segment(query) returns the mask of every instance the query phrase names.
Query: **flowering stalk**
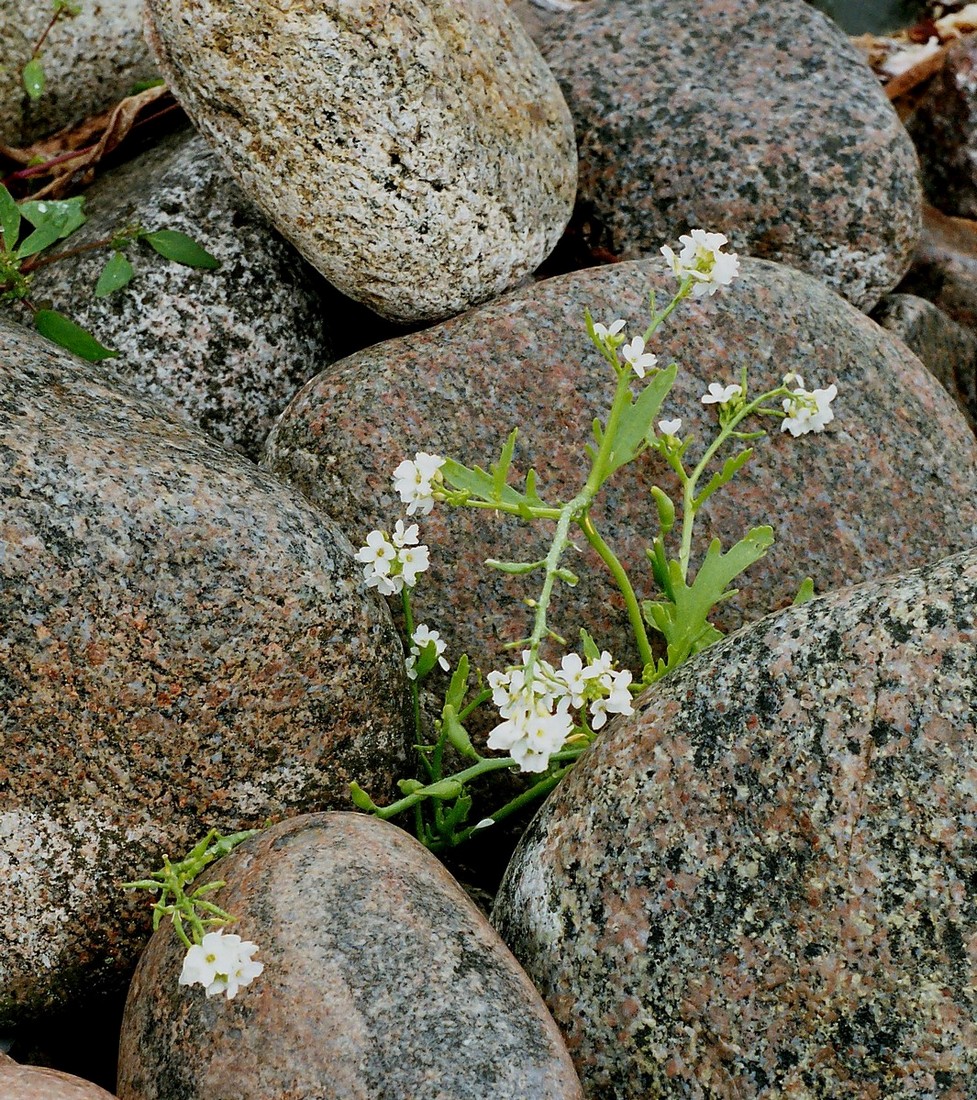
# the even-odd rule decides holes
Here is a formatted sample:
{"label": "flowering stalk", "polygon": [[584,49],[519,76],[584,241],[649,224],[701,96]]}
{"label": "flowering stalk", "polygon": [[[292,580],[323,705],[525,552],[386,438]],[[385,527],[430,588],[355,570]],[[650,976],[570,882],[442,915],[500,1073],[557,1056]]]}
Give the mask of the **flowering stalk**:
{"label": "flowering stalk", "polygon": [[[716,604],[736,593],[731,581],[761,558],[773,541],[770,527],[755,527],[726,552],[714,539],[689,582],[695,521],[704,501],[728,482],[753,454],[748,446],[732,456],[700,487],[704,475],[730,441],[752,442],[766,433],[741,429],[751,415],[781,417],[781,430],[796,436],[822,430],[834,418],[830,405],[838,388],[808,391],[796,375],[756,398],[749,398],[746,370],[737,383],[711,382],[701,401],[718,409],[719,431],[690,470],[684,462],[693,438],[681,439],[681,418],[655,420],[676,379],[677,366],[660,367],[647,342],[684,299],[709,297],[738,274],[737,257],[721,251],[726,237],[693,229],[677,256],[667,245],[661,250],[680,284],[672,300],[659,312],[651,300],[650,321],[643,333],[627,341],[622,318],[603,325],[586,315],[587,331],[595,347],[614,372],[616,386],[605,424],[594,423],[594,444],[585,448],[590,467],[584,484],[570,500],[556,505],[538,495],[535,470],[528,470],[522,490],[508,481],[517,435],[513,430],[489,471],[423,452],[397,466],[393,483],[409,515],[429,513],[436,503],[511,514],[527,522],[543,520],[556,524],[546,556],[534,562],[486,561],[489,566],[515,576],[541,571],[543,575],[521,663],[489,674],[487,690],[478,683],[468,703],[468,657],[461,656],[447,689],[433,744],[425,744],[418,684],[437,665],[449,670],[438,632],[413,625],[408,594],[417,573],[428,566],[427,547],[419,547],[423,565],[401,565],[404,546],[417,546],[416,525],[407,530],[399,520],[394,538],[375,530],[358,553],[367,583],[385,594],[401,592],[410,645],[406,671],[411,679],[418,747],[427,781],[401,780],[401,799],[381,809],[354,783],[351,794],[358,807],[386,818],[414,809],[419,838],[435,850],[458,843],[551,790],[612,715],[632,713],[631,697],[721,636],[709,620]],[[543,658],[543,645],[555,637],[547,616],[557,580],[573,586],[578,578],[560,563],[576,526],[600,558],[623,597],[640,664],[640,676],[616,670],[610,653],[600,650],[585,629],[580,632],[583,654],[566,653],[558,669]],[[625,567],[597,530],[589,510],[603,487],[617,471],[646,452],[657,452],[672,469],[682,488],[678,558],[669,558],[665,543],[676,523],[676,506],[658,485],[651,490],[658,512],[659,530],[646,553],[662,598],[640,602]],[[466,824],[472,801],[466,785],[491,772],[514,768],[541,775],[531,788],[473,826]],[[507,755],[487,759],[474,750],[464,725],[469,715],[491,698],[502,720],[491,730],[486,745]],[[446,777],[443,764],[449,748],[473,763]],[[647,627],[663,637],[666,653],[656,661]],[[810,596],[812,588],[806,581],[799,596]],[[431,823],[423,816],[432,803]],[[643,386],[633,393],[636,377]]]}

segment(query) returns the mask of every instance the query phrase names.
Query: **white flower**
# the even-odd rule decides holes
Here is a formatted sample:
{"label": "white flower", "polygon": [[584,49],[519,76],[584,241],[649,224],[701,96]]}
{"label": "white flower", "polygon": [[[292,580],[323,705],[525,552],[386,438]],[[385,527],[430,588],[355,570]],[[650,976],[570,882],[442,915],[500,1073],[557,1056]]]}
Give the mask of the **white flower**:
{"label": "white flower", "polygon": [[682,422],[681,418],[677,418],[670,420],[663,420],[658,422],[659,431],[665,436],[669,436],[676,437],[681,428]]}
{"label": "white flower", "polygon": [[545,771],[551,755],[560,750],[573,729],[573,721],[568,711],[568,700],[564,699],[554,712],[546,696],[536,696],[525,690],[521,695],[509,697],[506,719],[492,730],[487,741],[488,748],[509,752],[522,771],[537,773]]}
{"label": "white flower", "polygon": [[646,370],[654,368],[657,362],[657,356],[644,350],[645,345],[642,337],[636,336],[632,341],[621,348],[621,356],[632,368],[639,378],[644,378]]}
{"label": "white flower", "polygon": [[417,513],[428,514],[433,508],[435,502],[434,493],[434,486],[441,479],[440,468],[446,463],[444,458],[424,452],[418,452],[413,461],[405,460],[398,465],[393,475],[394,488],[403,503],[407,504],[407,515],[413,515]]}
{"label": "white flower", "polygon": [[397,552],[404,582],[410,587],[415,587],[417,575],[427,570],[430,564],[429,557],[429,549],[425,544],[416,546],[402,548]]}
{"label": "white flower", "polygon": [[366,576],[367,587],[375,587],[381,595],[390,596],[399,594],[404,588],[404,577],[400,575],[386,575],[374,573]]}
{"label": "white flower", "polygon": [[417,523],[406,527],[403,520],[397,520],[392,538],[393,545],[398,548],[417,545],[419,540]]}
{"label": "white flower", "polygon": [[233,998],[241,987],[246,986],[264,970],[263,963],[251,960],[259,946],[236,935],[219,930],[204,935],[202,943],[191,946],[186,955],[179,980],[180,985],[200,984],[205,987],[206,995],[210,996],[224,992],[229,1000]]}
{"label": "white flower", "polygon": [[373,530],[368,534],[365,545],[360,548],[354,556],[357,561],[365,563],[364,576],[368,581],[374,576],[385,576],[390,574],[393,564],[397,559],[397,551],[383,531]]}
{"label": "white flower", "polygon": [[783,400],[782,404],[785,414],[781,427],[781,431],[788,431],[795,437],[812,432],[821,432],[834,418],[834,412],[829,405],[837,395],[837,386],[833,384],[826,389],[815,389],[812,393],[802,389],[795,390],[791,396]]}
{"label": "white flower", "polygon": [[562,658],[561,669],[555,672],[555,676],[565,687],[572,706],[578,708],[583,705],[588,680],[598,677],[599,672],[591,666],[584,666],[581,657],[575,653],[569,653]]}
{"label": "white flower", "polygon": [[593,327],[595,335],[603,342],[606,343],[609,337],[617,336],[625,327],[626,321],[622,319],[615,319],[608,327],[601,323],[594,323]]}
{"label": "white flower", "polygon": [[600,657],[593,659],[588,666],[592,676],[598,678],[602,678],[613,674],[613,659],[610,653],[606,650],[601,653]]}
{"label": "white flower", "polygon": [[683,246],[681,253],[677,257],[670,247],[662,245],[661,252],[671,266],[676,277],[681,281],[691,278],[695,281],[692,290],[692,297],[712,296],[720,286],[729,285],[739,272],[738,257],[732,253],[727,254],[720,251],[728,240],[723,234],[706,232],[700,229],[693,229],[689,235],[683,235],[678,239]]}
{"label": "white flower", "polygon": [[629,714],[633,713],[629,688],[632,678],[631,672],[626,670],[619,672],[612,672],[601,677],[600,682],[602,687],[609,692],[608,696],[595,699],[591,704],[591,725],[594,730],[598,730],[606,724],[608,714]]}
{"label": "white flower", "polygon": [[708,393],[702,396],[701,400],[703,404],[726,404],[733,400],[738,396],[742,394],[742,387],[738,384],[732,384],[725,386],[719,383],[710,383],[708,389]]}
{"label": "white flower", "polygon": [[410,654],[405,662],[408,676],[411,680],[416,679],[416,664],[422,652],[430,645],[434,646],[437,662],[443,670],[447,671],[450,667],[448,661],[443,655],[446,649],[446,644],[437,630],[432,630],[425,624],[418,624],[411,636]]}

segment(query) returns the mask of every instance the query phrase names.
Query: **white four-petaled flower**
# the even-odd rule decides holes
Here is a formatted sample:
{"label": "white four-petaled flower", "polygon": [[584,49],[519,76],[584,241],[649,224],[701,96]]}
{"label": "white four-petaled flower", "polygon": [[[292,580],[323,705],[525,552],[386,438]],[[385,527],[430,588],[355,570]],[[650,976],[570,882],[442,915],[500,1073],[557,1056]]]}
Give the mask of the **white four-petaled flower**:
{"label": "white four-petaled flower", "polygon": [[728,243],[724,234],[707,232],[701,229],[693,229],[690,234],[680,236],[679,241],[684,246],[677,256],[669,246],[662,246],[661,252],[671,266],[676,277],[681,281],[691,278],[693,282],[691,292],[693,297],[711,296],[722,286],[729,285],[739,273],[739,262],[735,253],[722,253],[721,248]]}
{"label": "white four-petaled flower", "polygon": [[735,383],[724,386],[720,383],[710,383],[706,394],[701,397],[702,404],[727,404],[743,393],[742,386]]}
{"label": "white four-petaled flower", "polygon": [[645,346],[644,338],[637,336],[621,348],[621,356],[631,367],[639,378],[643,378],[647,370],[654,368],[657,362],[657,356],[644,350]]}
{"label": "white four-petaled flower", "polygon": [[232,999],[241,987],[246,986],[264,971],[263,964],[252,959],[259,946],[243,939],[239,936],[218,930],[204,934],[201,944],[190,946],[185,957],[179,981],[180,985],[200,984],[204,986],[207,997],[225,992],[228,1000]]}
{"label": "white four-petaled flower", "polygon": [[376,529],[367,535],[366,544],[358,549],[354,557],[364,565],[363,575],[368,587],[375,587],[380,594],[387,596],[399,594],[405,586],[414,587],[419,573],[426,571],[430,566],[429,549],[426,545],[418,544],[418,525],[405,526],[402,520],[397,520],[392,540],[385,532]]}
{"label": "white four-petaled flower", "polygon": [[437,630],[432,630],[424,623],[416,625],[411,637],[410,653],[405,662],[408,677],[413,680],[417,678],[416,665],[421,654],[429,645],[433,645],[437,662],[443,670],[448,671],[450,666],[447,660],[443,655],[446,650],[446,644]]}
{"label": "white four-petaled flower", "polygon": [[621,319],[616,319],[608,326],[598,322],[593,324],[593,329],[595,334],[602,342],[606,344],[609,338],[618,336],[625,326],[627,321]]}
{"label": "white four-petaled flower", "polygon": [[676,437],[681,428],[682,422],[681,417],[669,420],[663,420],[658,422],[659,431],[665,436]]}

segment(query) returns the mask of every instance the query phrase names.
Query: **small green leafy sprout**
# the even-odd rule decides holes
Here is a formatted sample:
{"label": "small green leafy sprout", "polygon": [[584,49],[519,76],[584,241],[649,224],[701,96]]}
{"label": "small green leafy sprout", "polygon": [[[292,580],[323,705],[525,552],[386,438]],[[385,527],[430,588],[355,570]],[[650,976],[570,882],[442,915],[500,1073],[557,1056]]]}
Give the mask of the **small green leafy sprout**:
{"label": "small green leafy sprout", "polygon": [[[547,793],[574,764],[612,714],[631,714],[631,698],[723,636],[711,620],[716,606],[736,595],[735,579],[764,556],[774,540],[770,526],[756,526],[727,550],[714,538],[696,566],[693,552],[695,520],[705,501],[728,484],[753,456],[750,444],[767,434],[761,429],[744,430],[748,417],[774,416],[792,437],[821,431],[832,419],[837,386],[809,392],[796,374],[756,398],[750,395],[746,370],[736,382],[711,382],[700,403],[716,408],[719,431],[694,459],[692,435],[681,438],[681,418],[658,419],[677,377],[677,365],[661,365],[647,346],[660,326],[686,298],[710,297],[738,275],[738,258],[722,251],[726,237],[693,229],[677,254],[667,246],[661,249],[680,286],[661,312],[651,296],[649,325],[628,341],[623,318],[604,324],[585,316],[589,339],[612,370],[616,389],[608,416],[592,424],[592,441],[583,447],[586,481],[565,503],[542,498],[534,470],[526,472],[522,489],[509,478],[518,434],[513,430],[488,470],[423,452],[397,466],[392,483],[409,515],[429,513],[437,504],[506,513],[526,521],[556,525],[548,554],[533,562],[487,560],[487,566],[517,576],[543,574],[538,596],[525,601],[533,611],[533,630],[521,643],[521,662],[472,682],[468,657],[460,656],[430,736],[419,702],[419,682],[449,664],[439,632],[414,626],[410,598],[414,581],[398,564],[401,543],[372,531],[356,557],[363,564],[366,583],[386,595],[400,594],[409,646],[407,659],[421,776],[400,781],[401,799],[381,808],[354,782],[350,793],[356,807],[386,819],[411,810],[418,839],[436,851],[456,845]],[[582,652],[564,653],[558,668],[544,657],[544,646],[566,644],[546,618],[556,584],[577,584],[577,576],[561,563],[574,528],[586,539],[608,571],[625,602],[634,648],[632,670],[618,670],[613,655],[600,647],[585,627],[579,631]],[[659,597],[639,601],[626,569],[597,529],[590,509],[605,485],[622,467],[645,456],[668,466],[680,485],[681,500],[672,500],[659,485],[650,489],[659,526],[645,553]],[[467,823],[473,803],[469,786],[482,776],[504,768],[538,775],[530,788],[474,825]],[[507,753],[502,757],[483,757],[474,748],[464,723],[491,699],[502,719],[490,732],[486,747]],[[808,577],[798,590],[797,602],[811,598],[814,586]],[[446,775],[452,757],[464,761],[462,769]],[[720,452],[729,445],[734,452],[720,462]],[[408,529],[417,543],[417,524]]]}
{"label": "small green leafy sprout", "polygon": [[185,889],[206,866],[229,853],[239,844],[257,834],[260,830],[246,830],[224,837],[213,829],[181,860],[174,864],[164,855],[163,867],[149,878],[121,884],[124,889],[142,889],[160,895],[153,907],[153,931],[157,930],[164,917],[169,916],[178,935],[187,949],[179,981],[181,985],[203,985],[208,996],[223,993],[230,999],[263,971],[263,964],[253,960],[258,945],[224,932],[224,926],[235,920],[230,914],[207,899],[207,895],[227,884],[223,881],[208,883],[189,893]]}
{"label": "small green leafy sprout", "polygon": [[228,854],[239,844],[257,834],[260,830],[248,830],[225,836],[212,829],[183,859],[173,863],[164,855],[162,868],[146,879],[123,883],[123,889],[143,889],[160,896],[153,906],[153,931],[157,930],[164,917],[170,916],[179,937],[187,947],[191,946],[191,940],[184,929],[185,922],[190,928],[193,942],[200,943],[206,930],[232,922],[234,917],[206,899],[206,895],[224,886],[224,881],[208,883],[189,893],[184,889],[210,864]]}
{"label": "small green leafy sprout", "polygon": [[38,306],[30,298],[32,275],[37,269],[94,250],[111,248],[112,254],[100,273],[95,289],[95,296],[101,298],[125,287],[134,276],[134,269],[125,252],[140,241],[168,260],[197,269],[214,270],[220,266],[219,261],[186,234],[173,230],[146,230],[138,226],[132,226],[109,237],[51,254],[46,250],[69,237],[85,223],[84,196],[60,200],[15,200],[6,187],[0,184],[0,302],[20,301],[32,311],[36,328],[42,335],[84,359],[93,362],[117,356],[117,352],[104,346],[90,333],[57,310]]}
{"label": "small green leafy sprout", "polygon": [[22,82],[27,95],[33,100],[39,99],[44,94],[46,79],[42,59],[42,48],[50,32],[58,22],[65,18],[74,18],[80,14],[82,5],[74,0],[53,0],[51,18],[35,43],[30,58],[22,69]]}

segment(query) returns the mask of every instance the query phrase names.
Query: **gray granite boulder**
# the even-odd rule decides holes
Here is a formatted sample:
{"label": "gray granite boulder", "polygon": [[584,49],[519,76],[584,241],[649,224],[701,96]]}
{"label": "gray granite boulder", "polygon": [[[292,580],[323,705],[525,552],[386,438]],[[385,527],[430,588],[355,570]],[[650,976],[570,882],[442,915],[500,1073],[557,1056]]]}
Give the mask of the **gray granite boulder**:
{"label": "gray granite boulder", "polygon": [[113,1100],[112,1095],[94,1084],[75,1076],[44,1067],[21,1065],[0,1052],[0,1095],[5,1100]]}
{"label": "gray granite boulder", "polygon": [[187,113],[219,151],[242,186],[307,259],[343,292],[395,320],[443,318],[500,293],[533,270],[557,242],[570,214],[576,179],[572,124],[557,85],[528,36],[502,0],[411,0],[403,4],[254,2],[229,12],[221,3],[150,0],[151,41],[161,67]]}
{"label": "gray granite boulder", "polygon": [[123,1022],[118,1093],[125,1100],[266,1100],[271,1097],[373,1100],[379,1097],[446,1100],[579,1100],[580,1086],[560,1035],[530,982],[485,919],[434,856],[404,832],[376,819],[350,814],[322,814],[282,823],[247,842],[211,872],[228,883],[216,896],[238,919],[234,930],[258,945],[264,972],[230,1002],[176,984],[185,950],[168,924],[154,936],[135,973]]}
{"label": "gray granite boulder", "polygon": [[348,806],[348,782],[364,777],[389,792],[405,763],[402,656],[386,609],[363,586],[348,544],[330,523],[278,481],[171,418],[158,406],[30,333],[0,326],[0,896],[5,925],[0,967],[0,1028],[117,986],[149,931],[145,901],[122,893],[118,884],[156,869],[164,852],[177,858],[211,826],[229,832],[297,811]]}
{"label": "gray granite boulder", "polygon": [[137,82],[155,77],[158,71],[142,35],[141,0],[85,0],[76,18],[60,20],[50,33],[41,49],[47,84],[43,95],[35,101],[28,97],[21,82],[21,71],[51,16],[52,4],[29,0],[5,0],[0,6],[0,42],[4,43],[0,73],[0,143],[22,146],[104,109],[126,96]]}
{"label": "gray granite boulder", "polygon": [[856,1097],[973,1099],[977,1091],[977,854],[974,842],[977,799],[977,553],[971,552],[893,579],[837,593],[768,618],[707,651],[644,694],[634,716],[612,726],[548,801],[520,843],[497,900],[494,922],[529,972],[563,1030],[588,1096],[621,1100],[676,1097],[839,1100]]}
{"label": "gray granite boulder", "polygon": [[975,122],[977,103],[977,35],[971,34],[950,45],[942,66],[928,82],[906,119],[906,126],[916,146],[920,162],[923,184],[928,201],[946,214],[970,218],[977,217],[977,129]]}
{"label": "gray granite boulder", "polygon": [[47,298],[121,355],[110,364],[139,391],[163,403],[225,444],[255,458],[274,419],[299,387],[332,360],[329,323],[317,294],[319,279],[230,180],[220,160],[200,136],[185,132],[171,135],[136,160],[104,176],[87,194],[88,223],[71,238],[72,247],[105,238],[134,223],[150,229],[173,229],[191,235],[223,264],[218,271],[202,271],[166,261],[144,244],[128,253],[137,274],[127,288],[98,299],[92,290],[111,252],[100,250],[39,270],[33,283],[35,299]]}
{"label": "gray granite boulder", "polygon": [[[682,370],[661,416],[683,418],[683,432],[703,440],[714,431],[716,414],[699,401],[709,382],[735,380],[746,367],[754,394],[777,385],[786,371],[798,371],[811,388],[837,383],[836,419],[825,433],[793,439],[773,425],[733,484],[705,503],[696,560],[714,535],[728,547],[754,525],[772,522],[777,540],[771,552],[743,578],[741,596],[722,607],[718,621],[728,629],[790,602],[807,574],[820,591],[884,575],[969,547],[977,540],[977,443],[949,396],[901,343],[810,276],[761,260],[743,260],[741,278],[714,298],[686,304],[663,328],[650,349]],[[440,326],[376,346],[336,363],[299,393],[268,438],[265,462],[303,491],[359,545],[374,526],[390,530],[403,508],[392,488],[391,473],[402,459],[424,450],[487,466],[514,425],[521,429],[513,467],[521,476],[534,465],[544,499],[565,500],[584,480],[582,452],[593,416],[606,412],[612,391],[609,370],[587,340],[582,317],[588,307],[596,319],[627,318],[634,333],[646,320],[649,286],[663,299],[675,286],[662,261],[648,259],[583,271],[537,284]],[[511,660],[503,645],[527,635],[532,620],[520,601],[535,590],[535,578],[513,577],[483,567],[486,557],[533,561],[545,554],[552,531],[505,517],[441,507],[418,519],[422,540],[431,547],[432,569],[420,579],[414,600],[418,618],[442,630],[452,663],[463,650],[485,671]],[[640,597],[652,596],[653,583],[643,550],[657,531],[647,489],[656,480],[678,501],[682,494],[663,462],[646,459],[621,472],[592,513],[602,533],[628,567]],[[573,640],[583,624],[626,665],[633,662],[621,608],[597,558],[582,539],[566,561],[582,579],[574,589],[560,585],[549,619],[553,629]]]}
{"label": "gray granite boulder", "polygon": [[878,323],[901,338],[948,391],[966,417],[972,429],[977,431],[977,332],[959,325],[929,301],[909,294],[892,294],[884,297],[871,315]]}
{"label": "gray granite boulder", "polygon": [[725,233],[738,251],[778,260],[817,275],[859,307],[869,309],[905,272],[919,233],[920,186],[913,146],[871,71],[834,24],[801,0],[599,0],[575,5],[566,13],[545,13],[535,38],[562,88],[574,118],[580,158],[579,201],[590,221],[602,227],[592,242],[626,259],[657,251],[660,241],[698,227]]}

